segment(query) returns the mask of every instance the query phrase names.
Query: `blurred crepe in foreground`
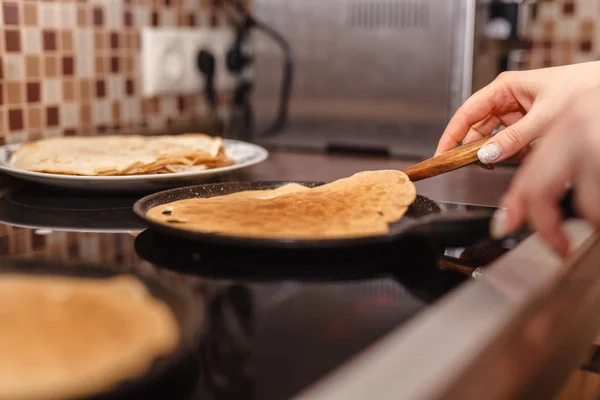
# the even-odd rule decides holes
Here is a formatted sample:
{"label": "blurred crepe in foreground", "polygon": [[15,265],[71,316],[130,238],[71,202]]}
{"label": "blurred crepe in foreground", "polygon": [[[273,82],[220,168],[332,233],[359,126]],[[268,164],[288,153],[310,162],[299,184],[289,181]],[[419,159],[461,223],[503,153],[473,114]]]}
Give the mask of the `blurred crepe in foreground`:
{"label": "blurred crepe in foreground", "polygon": [[185,134],[181,135],[157,136],[131,136],[121,135],[78,137],[61,137],[49,138],[27,143],[14,152],[10,160],[13,167],[28,171],[67,175],[104,176],[154,174],[188,172],[221,167],[232,165],[233,161],[226,155],[222,138],[199,134]]}
{"label": "blurred crepe in foreground", "polygon": [[166,304],[151,295],[143,283],[130,275],[101,279],[7,274],[0,276],[0,355],[0,399],[58,399],[88,397],[111,389],[123,381],[142,377],[150,368],[157,357],[172,353],[179,344],[179,329],[176,319]]}
{"label": "blurred crepe in foreground", "polygon": [[181,200],[154,207],[148,211],[147,217],[157,223],[189,231],[241,237],[277,239],[331,239],[381,235],[389,232],[389,223],[400,220],[416,197],[416,190],[413,184],[403,172],[390,170],[362,172],[337,181],[310,189],[297,184],[286,185],[275,190],[249,191],[207,198],[197,198]]}

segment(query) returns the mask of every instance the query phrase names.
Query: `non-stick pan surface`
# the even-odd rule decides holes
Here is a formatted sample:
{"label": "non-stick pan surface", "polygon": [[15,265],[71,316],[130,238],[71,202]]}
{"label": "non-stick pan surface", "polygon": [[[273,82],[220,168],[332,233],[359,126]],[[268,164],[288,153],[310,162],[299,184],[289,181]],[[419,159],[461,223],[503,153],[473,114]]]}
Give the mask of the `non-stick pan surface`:
{"label": "non-stick pan surface", "polygon": [[389,234],[361,238],[316,240],[262,239],[237,237],[208,233],[191,232],[176,224],[169,226],[151,221],[145,216],[149,210],[157,206],[179,200],[194,198],[206,198],[250,190],[264,190],[275,189],[289,183],[297,183],[309,187],[321,186],[324,182],[234,182],[211,184],[180,188],[161,192],[145,197],[135,203],[134,212],[152,228],[160,232],[181,237],[198,243],[232,247],[259,249],[330,250],[349,250],[357,251],[371,247],[396,245],[415,237],[425,237],[441,245],[467,245],[488,236],[490,213],[446,213],[440,204],[428,198],[419,195],[402,219],[391,224]]}

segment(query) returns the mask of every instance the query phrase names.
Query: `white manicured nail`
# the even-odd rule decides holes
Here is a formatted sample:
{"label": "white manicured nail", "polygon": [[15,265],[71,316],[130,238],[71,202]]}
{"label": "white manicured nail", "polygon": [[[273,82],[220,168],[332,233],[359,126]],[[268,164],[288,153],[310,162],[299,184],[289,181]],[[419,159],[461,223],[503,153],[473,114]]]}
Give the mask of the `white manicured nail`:
{"label": "white manicured nail", "polygon": [[493,239],[498,240],[502,239],[506,236],[507,232],[506,233],[507,217],[506,210],[502,209],[496,211],[492,218],[490,226],[490,234]]}
{"label": "white manicured nail", "polygon": [[501,150],[500,146],[494,143],[490,143],[492,144],[487,144],[479,149],[477,153],[479,160],[484,164],[489,164],[494,162],[500,158],[502,154],[502,150]]}

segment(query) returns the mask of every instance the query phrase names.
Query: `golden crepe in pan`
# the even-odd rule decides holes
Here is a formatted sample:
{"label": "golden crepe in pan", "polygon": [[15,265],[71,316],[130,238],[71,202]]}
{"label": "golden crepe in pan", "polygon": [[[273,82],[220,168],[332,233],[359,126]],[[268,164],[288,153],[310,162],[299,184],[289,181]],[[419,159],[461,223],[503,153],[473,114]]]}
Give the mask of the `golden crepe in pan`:
{"label": "golden crepe in pan", "polygon": [[227,155],[221,138],[200,134],[177,135],[145,137],[141,136],[129,136],[55,137],[27,143],[14,152],[11,158],[11,165],[16,168],[29,171],[59,174],[91,176],[133,175],[181,172],[215,168],[234,164]]}
{"label": "golden crepe in pan", "polygon": [[287,185],[273,191],[247,191],[224,196],[180,200],[152,208],[147,213],[147,217],[154,222],[196,232],[209,233],[240,237],[283,239],[323,239],[346,238],[379,235],[389,233],[388,224],[401,218],[416,198],[415,186],[403,172],[390,170],[363,172],[334,182],[310,189],[297,185]]}
{"label": "golden crepe in pan", "polygon": [[177,348],[180,339],[177,322],[170,309],[161,301],[151,296],[144,284],[131,276],[101,279],[16,275],[0,275],[0,399],[22,400],[31,399],[63,399],[84,397],[108,391],[123,381],[142,377],[150,368],[158,356],[170,354]]}

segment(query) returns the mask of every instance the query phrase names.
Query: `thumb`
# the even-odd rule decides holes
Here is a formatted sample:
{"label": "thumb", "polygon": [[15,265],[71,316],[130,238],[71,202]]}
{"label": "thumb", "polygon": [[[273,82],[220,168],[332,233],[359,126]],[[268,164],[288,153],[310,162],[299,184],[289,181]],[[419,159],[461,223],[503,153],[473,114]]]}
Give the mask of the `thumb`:
{"label": "thumb", "polygon": [[509,159],[528,147],[531,142],[538,138],[541,127],[540,119],[537,113],[529,111],[523,118],[512,125],[496,133],[478,152],[478,157],[481,163],[486,164],[497,163]]}

